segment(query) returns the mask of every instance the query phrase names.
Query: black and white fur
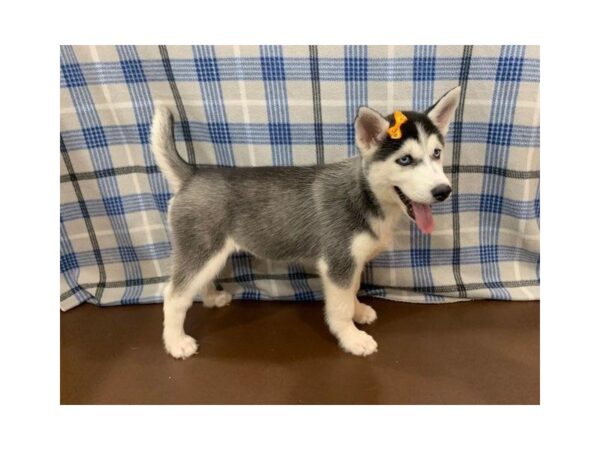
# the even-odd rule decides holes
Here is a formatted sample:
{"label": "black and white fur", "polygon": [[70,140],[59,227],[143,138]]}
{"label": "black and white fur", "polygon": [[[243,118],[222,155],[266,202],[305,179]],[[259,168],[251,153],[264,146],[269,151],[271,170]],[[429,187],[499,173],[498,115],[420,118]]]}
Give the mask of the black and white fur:
{"label": "black and white fur", "polygon": [[[242,249],[262,258],[313,263],[323,280],[327,324],[343,349],[355,355],[369,355],[377,350],[377,344],[371,336],[355,327],[355,323],[368,324],[376,319],[376,313],[370,306],[360,303],[356,296],[363,266],[381,251],[391,245],[393,228],[400,213],[409,214],[406,199],[428,205],[448,196],[451,186],[443,171],[441,158],[434,158],[444,146],[444,136],[459,100],[460,86],[447,93],[424,113],[404,112],[409,121],[403,125],[401,139],[393,140],[386,134],[393,116],[384,117],[370,108],[360,107],[355,120],[355,136],[360,155],[340,162],[319,166],[296,167],[200,168],[189,165],[180,158],[174,144],[171,113],[164,107],[157,108],[152,128],[152,146],[159,166],[175,193],[168,210],[173,252],[172,276],[164,291],[164,321],[163,340],[167,352],[175,358],[186,358],[198,351],[196,341],[184,332],[184,318],[197,292],[207,307],[221,307],[230,303],[231,295],[214,287],[213,282],[230,254]],[[397,161],[408,153],[414,164],[402,167]],[[434,195],[441,185],[445,195]]]}

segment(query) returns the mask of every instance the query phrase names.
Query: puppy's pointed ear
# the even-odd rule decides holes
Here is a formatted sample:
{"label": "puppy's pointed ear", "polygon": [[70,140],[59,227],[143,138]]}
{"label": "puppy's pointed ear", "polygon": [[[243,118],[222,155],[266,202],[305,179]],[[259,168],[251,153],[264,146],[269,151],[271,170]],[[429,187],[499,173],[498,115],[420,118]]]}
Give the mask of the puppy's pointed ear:
{"label": "puppy's pointed ear", "polygon": [[444,136],[447,134],[448,128],[460,99],[461,86],[457,86],[446,93],[432,106],[425,111],[428,116]]}
{"label": "puppy's pointed ear", "polygon": [[361,106],[358,111],[354,122],[355,130],[355,136],[356,144],[364,156],[374,151],[383,140],[390,125],[388,121],[376,111],[365,106]]}

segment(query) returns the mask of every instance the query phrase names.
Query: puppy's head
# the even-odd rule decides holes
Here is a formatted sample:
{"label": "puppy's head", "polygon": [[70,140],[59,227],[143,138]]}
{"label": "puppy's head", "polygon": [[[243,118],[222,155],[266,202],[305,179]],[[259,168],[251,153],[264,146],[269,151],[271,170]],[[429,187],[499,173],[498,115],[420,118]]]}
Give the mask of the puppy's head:
{"label": "puppy's head", "polygon": [[394,114],[384,117],[374,110],[367,107],[359,108],[355,122],[355,138],[366,168],[368,180],[374,192],[382,202],[397,205],[414,221],[422,232],[427,234],[433,232],[434,224],[431,209],[431,203],[445,200],[451,193],[450,183],[443,171],[444,138],[459,101],[460,93],[460,85],[445,94],[433,105],[424,112],[403,111],[406,120],[400,126],[400,137],[391,137],[387,130],[395,124]]}

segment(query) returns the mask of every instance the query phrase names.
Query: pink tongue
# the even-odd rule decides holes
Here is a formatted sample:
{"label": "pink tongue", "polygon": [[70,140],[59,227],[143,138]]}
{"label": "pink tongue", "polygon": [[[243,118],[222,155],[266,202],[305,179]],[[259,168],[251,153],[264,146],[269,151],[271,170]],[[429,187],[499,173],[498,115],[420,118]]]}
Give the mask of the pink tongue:
{"label": "pink tongue", "polygon": [[429,234],[433,231],[434,227],[434,222],[432,213],[430,205],[420,204],[421,203],[412,202],[412,206],[417,226],[423,234]]}

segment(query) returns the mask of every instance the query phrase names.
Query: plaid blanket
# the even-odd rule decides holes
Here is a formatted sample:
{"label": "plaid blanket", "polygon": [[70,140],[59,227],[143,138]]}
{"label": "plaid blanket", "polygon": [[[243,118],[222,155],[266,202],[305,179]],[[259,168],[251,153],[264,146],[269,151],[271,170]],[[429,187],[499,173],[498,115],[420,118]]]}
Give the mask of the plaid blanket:
{"label": "plaid blanket", "polygon": [[[539,291],[539,48],[535,46],[84,46],[62,46],[60,63],[61,115],[60,145],[61,153],[61,309],[66,310],[84,301],[103,305],[162,302],[161,289],[170,272],[170,250],[166,214],[170,191],[154,160],[149,143],[149,130],[155,104],[168,105],[176,114],[175,135],[179,152],[190,163],[236,166],[325,164],[355,155],[353,119],[359,105],[367,105],[387,114],[396,109],[424,109],[450,88],[462,84],[462,99],[447,138],[445,166],[455,192],[448,201],[434,206],[436,229],[432,235],[423,235],[406,219],[397,227],[394,247],[367,265],[362,278],[361,294],[414,302],[443,302],[467,299],[538,299]],[[322,299],[321,287],[314,268],[257,259],[245,252],[233,255],[217,281],[237,299]]]}

